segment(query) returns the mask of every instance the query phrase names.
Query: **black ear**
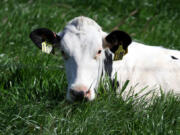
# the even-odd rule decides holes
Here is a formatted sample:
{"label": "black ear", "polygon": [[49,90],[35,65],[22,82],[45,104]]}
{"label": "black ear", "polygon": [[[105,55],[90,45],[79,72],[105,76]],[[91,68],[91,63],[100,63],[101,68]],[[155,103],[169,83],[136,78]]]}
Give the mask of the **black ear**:
{"label": "black ear", "polygon": [[41,49],[42,47],[42,42],[46,41],[53,45],[59,42],[60,41],[60,37],[50,30],[46,28],[39,28],[37,29],[36,29],[30,33],[30,36],[31,40],[36,44],[34,45],[38,45],[36,46]]}
{"label": "black ear", "polygon": [[126,33],[122,31],[116,30],[112,32],[108,35],[107,35],[105,39],[108,44],[109,47],[112,52],[115,53],[119,46],[120,45],[122,45],[123,49],[126,50],[127,50],[127,49],[129,45],[132,41],[131,37]]}

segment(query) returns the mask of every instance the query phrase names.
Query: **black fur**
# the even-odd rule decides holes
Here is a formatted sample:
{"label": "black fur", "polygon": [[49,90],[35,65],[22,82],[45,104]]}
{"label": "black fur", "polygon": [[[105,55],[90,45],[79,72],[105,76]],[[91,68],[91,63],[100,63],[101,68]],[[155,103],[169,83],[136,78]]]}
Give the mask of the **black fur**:
{"label": "black fur", "polygon": [[111,77],[112,71],[112,63],[113,65],[112,55],[110,51],[106,50],[105,53],[104,67],[105,71],[107,74],[107,75]]}

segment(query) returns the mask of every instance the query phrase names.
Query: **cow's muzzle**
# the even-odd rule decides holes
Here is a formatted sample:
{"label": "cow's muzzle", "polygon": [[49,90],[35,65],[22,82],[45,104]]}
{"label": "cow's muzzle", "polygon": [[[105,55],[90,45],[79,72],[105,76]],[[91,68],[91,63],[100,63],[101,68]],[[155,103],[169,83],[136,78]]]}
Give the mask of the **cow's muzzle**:
{"label": "cow's muzzle", "polygon": [[70,91],[70,98],[71,96],[72,100],[77,101],[89,101],[90,99],[91,94],[90,90],[86,89],[86,87],[82,86],[76,86],[78,87],[71,88]]}

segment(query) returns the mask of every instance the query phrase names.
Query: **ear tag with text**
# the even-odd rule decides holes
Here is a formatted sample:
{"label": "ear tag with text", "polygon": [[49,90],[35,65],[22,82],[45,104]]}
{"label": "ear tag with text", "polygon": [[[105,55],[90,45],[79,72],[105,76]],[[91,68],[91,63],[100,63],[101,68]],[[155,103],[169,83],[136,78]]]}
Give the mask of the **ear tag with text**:
{"label": "ear tag with text", "polygon": [[53,45],[49,43],[48,44],[45,40],[43,43],[42,41],[42,52],[44,52],[50,54],[53,49]]}
{"label": "ear tag with text", "polygon": [[114,56],[114,61],[118,60],[122,60],[123,56],[128,52],[128,50],[124,50],[122,46],[123,45],[119,45],[118,49],[115,51]]}

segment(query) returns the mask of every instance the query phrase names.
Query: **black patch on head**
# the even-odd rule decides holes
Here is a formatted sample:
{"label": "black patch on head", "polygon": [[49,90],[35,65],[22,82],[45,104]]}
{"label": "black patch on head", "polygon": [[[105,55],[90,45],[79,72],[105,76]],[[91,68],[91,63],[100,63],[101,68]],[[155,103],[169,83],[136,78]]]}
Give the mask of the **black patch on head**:
{"label": "black patch on head", "polygon": [[37,47],[41,49],[42,48],[41,45],[42,42],[46,41],[52,44],[55,44],[59,42],[60,41],[60,37],[54,33],[50,30],[46,28],[41,28],[37,29],[31,32],[30,35],[31,40],[37,45]]}
{"label": "black patch on head", "polygon": [[174,56],[171,56],[172,59],[177,60],[179,59]]}
{"label": "black patch on head", "polygon": [[116,30],[112,32],[105,38],[107,42],[111,45],[110,48],[110,49],[114,54],[117,49],[118,49],[119,45],[123,45],[123,49],[126,50],[127,50],[127,49],[129,45],[132,41],[131,37],[125,32],[117,30]]}

